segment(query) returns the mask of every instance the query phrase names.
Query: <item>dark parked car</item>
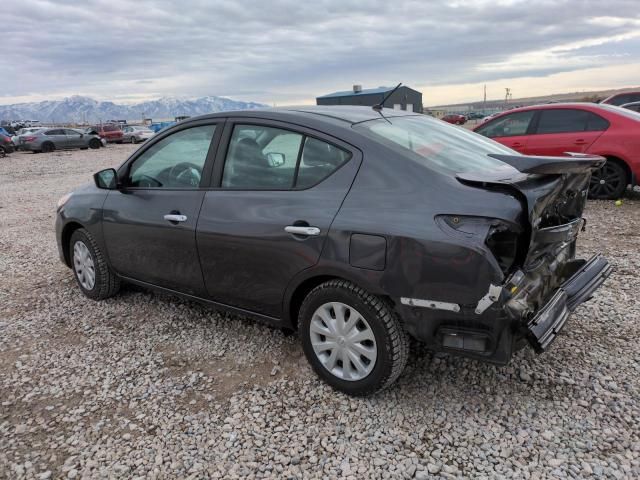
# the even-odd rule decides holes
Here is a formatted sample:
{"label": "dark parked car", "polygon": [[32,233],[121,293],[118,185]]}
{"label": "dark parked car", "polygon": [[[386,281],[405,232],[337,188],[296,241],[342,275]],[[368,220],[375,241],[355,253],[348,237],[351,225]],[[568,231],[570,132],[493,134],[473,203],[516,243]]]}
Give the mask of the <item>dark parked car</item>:
{"label": "dark parked car", "polygon": [[425,116],[391,110],[380,113],[366,107],[306,107],[295,110],[257,110],[207,115],[184,121],[150,139],[118,168],[96,172],[94,182],[60,198],[57,210],[56,233],[60,258],[73,271],[80,289],[87,297],[98,300],[115,295],[123,281],[167,292],[253,317],[279,327],[298,330],[304,351],[317,374],[333,387],[353,395],[366,395],[390,385],[403,371],[409,351],[408,334],[434,348],[497,363],[508,363],[513,351],[529,343],[538,353],[547,350],[576,306],[589,299],[611,271],[606,259],[597,254],[588,260],[575,259],[576,237],[585,224],[582,217],[591,170],[603,164],[603,157],[527,157],[476,134]]}
{"label": "dark parked car", "polygon": [[20,138],[21,142],[21,149],[31,151],[35,153],[42,152],[51,152],[58,149],[73,149],[75,148],[86,149],[90,148],[95,149],[99,148],[105,144],[98,135],[82,132],[74,129],[64,128],[54,128],[48,129],[44,128]]}
{"label": "dark parked car", "polygon": [[582,102],[524,107],[504,112],[475,128],[474,131],[528,155],[564,155],[568,153],[585,153],[607,157],[607,163],[600,169],[594,172],[591,178],[590,197],[598,199],[616,199],[621,197],[629,184],[636,185],[640,176],[640,113],[607,104],[597,104]]}
{"label": "dark parked car", "polygon": [[640,112],[640,101],[635,101],[637,102],[632,102],[621,105],[622,108],[625,108],[636,112]]}
{"label": "dark parked car", "polygon": [[625,92],[612,95],[603,100],[601,103],[605,104],[609,104],[619,106],[629,103],[633,102],[640,101],[640,91],[635,91],[631,92]]}
{"label": "dark parked car", "polygon": [[5,156],[5,155],[13,152],[14,150],[14,146],[10,137],[2,134],[0,134],[0,156]]}
{"label": "dark parked car", "polygon": [[448,123],[459,125],[464,125],[467,121],[467,117],[463,115],[459,114],[448,114],[444,116],[443,115],[442,120]]}

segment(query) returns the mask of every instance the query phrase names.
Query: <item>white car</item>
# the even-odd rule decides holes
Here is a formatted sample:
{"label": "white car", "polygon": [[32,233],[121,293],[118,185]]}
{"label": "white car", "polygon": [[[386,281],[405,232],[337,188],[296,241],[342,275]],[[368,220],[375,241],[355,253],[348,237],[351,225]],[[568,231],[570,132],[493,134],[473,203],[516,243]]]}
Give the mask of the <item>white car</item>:
{"label": "white car", "polygon": [[137,143],[146,141],[150,138],[156,134],[152,130],[145,126],[127,126],[123,128],[123,142]]}

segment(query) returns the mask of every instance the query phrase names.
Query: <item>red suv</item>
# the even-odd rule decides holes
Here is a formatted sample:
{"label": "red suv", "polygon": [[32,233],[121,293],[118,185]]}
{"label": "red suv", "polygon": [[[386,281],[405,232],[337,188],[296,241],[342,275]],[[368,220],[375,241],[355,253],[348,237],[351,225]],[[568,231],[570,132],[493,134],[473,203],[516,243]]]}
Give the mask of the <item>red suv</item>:
{"label": "red suv", "polygon": [[444,121],[452,124],[461,125],[465,124],[467,121],[467,117],[463,115],[459,114],[448,114],[442,117]]}
{"label": "red suv", "polygon": [[105,140],[110,143],[123,143],[123,133],[119,125],[111,124],[103,124],[91,127],[91,130],[94,130],[99,136]]}
{"label": "red suv", "polygon": [[589,197],[599,199],[614,199],[622,196],[628,184],[636,185],[640,174],[640,113],[607,104],[574,103],[572,104],[552,104],[519,108],[503,113],[476,127],[474,131],[497,141],[524,154],[530,155],[553,156],[563,155],[567,152],[587,153],[605,156],[608,161],[603,167],[592,174]]}

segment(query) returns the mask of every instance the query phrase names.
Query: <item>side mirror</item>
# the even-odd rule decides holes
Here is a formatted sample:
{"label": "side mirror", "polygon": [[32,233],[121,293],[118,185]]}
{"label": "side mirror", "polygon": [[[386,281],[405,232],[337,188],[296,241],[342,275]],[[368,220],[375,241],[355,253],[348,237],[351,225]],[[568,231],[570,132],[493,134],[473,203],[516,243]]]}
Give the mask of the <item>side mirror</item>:
{"label": "side mirror", "polygon": [[98,172],[94,174],[94,181],[97,187],[101,189],[106,189],[113,190],[117,189],[117,174],[116,170],[112,168],[109,168]]}
{"label": "side mirror", "polygon": [[281,153],[278,153],[272,152],[267,154],[267,162],[268,160],[269,167],[279,167],[285,164],[285,155]]}

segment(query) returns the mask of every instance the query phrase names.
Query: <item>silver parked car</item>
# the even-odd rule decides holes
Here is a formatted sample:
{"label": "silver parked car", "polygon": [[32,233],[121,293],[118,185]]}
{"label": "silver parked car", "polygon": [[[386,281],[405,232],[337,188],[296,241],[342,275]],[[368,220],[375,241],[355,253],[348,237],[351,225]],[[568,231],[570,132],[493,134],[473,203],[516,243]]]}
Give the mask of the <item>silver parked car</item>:
{"label": "silver parked car", "polygon": [[127,126],[123,128],[123,141],[125,142],[136,143],[145,141],[152,137],[156,133],[145,126]]}
{"label": "silver parked car", "polygon": [[40,130],[46,129],[46,127],[32,127],[28,128],[23,128],[17,131],[15,135],[11,137],[12,142],[17,150],[20,150],[24,141],[23,139],[31,134]]}
{"label": "silver parked car", "polygon": [[96,149],[105,146],[105,142],[98,135],[91,133],[85,133],[74,129],[66,128],[52,128],[48,129],[43,129],[23,137],[21,145],[22,149],[37,152],[50,152],[57,149],[69,149],[76,148],[85,149],[89,148]]}

